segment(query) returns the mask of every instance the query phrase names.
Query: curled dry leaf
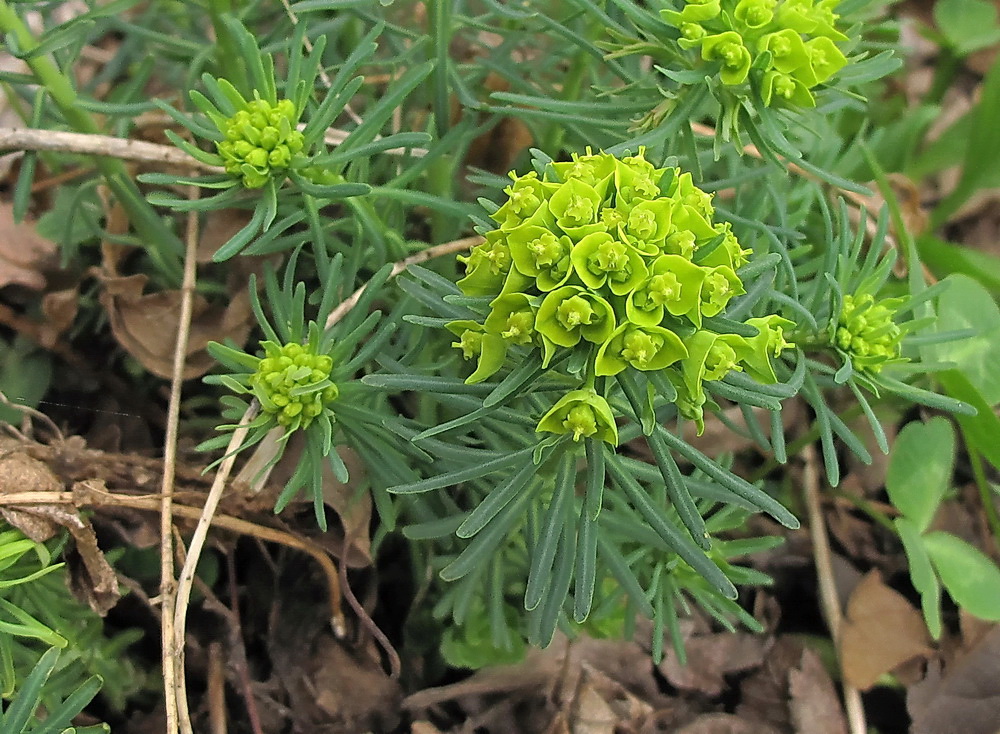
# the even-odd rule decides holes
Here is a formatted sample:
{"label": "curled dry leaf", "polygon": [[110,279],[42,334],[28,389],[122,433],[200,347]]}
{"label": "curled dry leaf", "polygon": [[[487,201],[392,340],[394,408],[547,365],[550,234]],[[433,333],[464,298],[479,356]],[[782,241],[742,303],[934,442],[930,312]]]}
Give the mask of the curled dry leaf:
{"label": "curled dry leaf", "polygon": [[931,666],[924,681],[908,688],[907,707],[913,721],[912,734],[997,734],[1000,730],[1000,624],[986,635],[960,660],[948,668],[943,675],[938,665]]}
{"label": "curled dry leaf", "polygon": [[116,575],[99,548],[93,526],[72,505],[42,502],[11,507],[3,506],[3,496],[17,492],[44,492],[59,493],[64,487],[46,464],[23,453],[10,453],[0,460],[0,516],[35,542],[44,542],[55,535],[59,527],[65,528],[74,540],[74,547],[69,554],[69,585],[75,596],[103,616],[115,605],[120,597]]}
{"label": "curled dry leaf", "polygon": [[43,296],[41,305],[45,320],[45,327],[42,333],[44,341],[43,346],[50,348],[54,345],[59,336],[67,330],[73,323],[77,315],[79,303],[79,290],[75,287],[47,293]]}
{"label": "curled dry leaf", "polygon": [[728,685],[725,676],[759,667],[774,641],[768,638],[750,634],[725,632],[691,637],[685,643],[688,659],[686,665],[681,664],[674,650],[670,648],[658,668],[670,682],[679,689],[698,692],[713,698],[720,695]]}
{"label": "curled dry leaf", "polygon": [[3,495],[24,492],[58,492],[63,488],[61,483],[47,465],[21,452],[11,452],[0,457],[0,516],[34,542],[43,542],[53,537],[57,531],[59,525],[50,518],[43,517],[21,507],[3,505]]}
{"label": "curled dry leaf", "polygon": [[845,680],[852,686],[862,690],[872,687],[882,675],[910,659],[931,654],[929,635],[920,613],[900,594],[884,584],[878,571],[874,570],[864,577],[851,594],[841,630],[840,663]]}
{"label": "curled dry leaf", "polygon": [[44,271],[56,265],[57,248],[54,243],[40,236],[32,223],[26,221],[15,224],[12,204],[0,202],[0,288],[10,285],[18,285],[34,290],[42,290],[46,284]]}
{"label": "curled dry leaf", "polygon": [[798,734],[847,734],[847,723],[832,681],[816,652],[808,648],[803,651],[801,667],[789,670],[789,706],[791,719]]}
{"label": "curled dry leaf", "polygon": [[676,730],[676,734],[780,734],[779,730],[761,722],[748,720],[736,715],[720,713],[702,715],[690,723],[680,729]]}
{"label": "curled dry leaf", "polygon": [[[179,290],[142,294],[148,278],[144,275],[138,274],[125,277],[104,277],[105,288],[100,299],[108,314],[113,334],[122,347],[153,373],[164,378],[171,377],[174,346],[176,341],[182,294]],[[228,338],[242,345],[250,331],[252,314],[247,293],[240,288],[223,307],[211,305],[200,295],[195,294],[184,379],[195,379],[206,373],[215,362],[204,349],[209,341],[223,341]]]}

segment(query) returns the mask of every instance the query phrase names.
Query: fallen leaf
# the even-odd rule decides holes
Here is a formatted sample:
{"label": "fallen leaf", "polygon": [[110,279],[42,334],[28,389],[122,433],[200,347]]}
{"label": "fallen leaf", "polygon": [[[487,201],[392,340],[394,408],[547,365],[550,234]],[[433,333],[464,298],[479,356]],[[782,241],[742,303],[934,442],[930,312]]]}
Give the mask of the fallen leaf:
{"label": "fallen leaf", "polygon": [[[177,335],[182,293],[176,290],[142,294],[148,277],[138,274],[125,277],[103,277],[104,287],[100,299],[108,314],[113,334],[121,346],[155,375],[165,378],[171,378],[174,347]],[[205,348],[209,341],[231,339],[238,344],[244,343],[251,329],[252,314],[246,289],[237,289],[224,307],[210,305],[203,296],[195,294],[184,374],[185,379],[200,377],[215,364]]]}
{"label": "fallen leaf", "polygon": [[803,652],[801,666],[789,671],[789,707],[792,722],[798,734],[847,734],[847,723],[832,681],[818,656],[813,650],[806,648]]}
{"label": "fallen leaf", "polygon": [[1000,730],[1000,624],[978,642],[965,656],[946,670],[943,677],[938,663],[929,667],[925,680],[910,687],[907,692],[907,708],[913,720],[911,734],[997,734]]}
{"label": "fallen leaf", "polygon": [[784,635],[777,638],[760,668],[749,674],[740,686],[740,701],[735,711],[741,718],[764,722],[782,731],[788,731],[791,726],[791,716],[788,704],[790,687],[789,682],[790,671],[801,665],[804,648],[803,643],[795,637]]}
{"label": "fallen leaf", "polygon": [[[58,492],[64,487],[47,465],[21,452],[13,452],[0,457],[0,495],[22,492]],[[59,526],[52,520],[15,506],[0,505],[0,516],[34,542],[45,542],[54,536]]]}
{"label": "fallen leaf", "polygon": [[718,697],[728,686],[725,676],[760,666],[773,642],[769,638],[743,633],[724,632],[692,637],[686,641],[687,664],[681,664],[675,651],[669,649],[658,668],[671,684],[680,689],[699,692],[711,697]]}
{"label": "fallen leaf", "polygon": [[582,682],[581,686],[577,693],[570,717],[570,729],[573,734],[614,734],[618,718],[612,708],[589,682]]}
{"label": "fallen leaf", "polygon": [[42,290],[47,282],[42,271],[56,264],[57,247],[54,243],[38,235],[33,224],[28,221],[15,223],[13,213],[13,204],[0,201],[0,288],[9,285],[18,285],[34,290]]}
{"label": "fallen leaf", "polygon": [[714,713],[700,716],[692,722],[674,732],[674,734],[780,734],[779,730],[767,724],[757,721],[750,720],[731,714]]}
{"label": "fallen leaf", "polygon": [[45,319],[45,328],[42,334],[45,341],[44,346],[51,348],[55,343],[59,335],[65,332],[73,323],[77,315],[79,303],[79,293],[77,287],[46,293],[43,297],[41,306]]}
{"label": "fallen leaf", "polygon": [[839,654],[841,668],[846,682],[859,689],[866,690],[872,687],[881,676],[898,665],[919,656],[932,654],[927,628],[919,612],[900,594],[884,584],[878,571],[874,569],[864,577],[850,596],[842,628]]}
{"label": "fallen leaf", "polygon": [[[41,502],[13,507],[0,507],[0,516],[35,542],[43,542],[54,536],[59,527],[66,528],[75,543],[68,553],[70,588],[78,599],[87,603],[94,611],[103,616],[115,605],[120,597],[116,574],[100,550],[92,524],[71,505]],[[12,453],[0,459],[0,495],[18,492],[60,492],[64,487],[47,465],[23,453]]]}

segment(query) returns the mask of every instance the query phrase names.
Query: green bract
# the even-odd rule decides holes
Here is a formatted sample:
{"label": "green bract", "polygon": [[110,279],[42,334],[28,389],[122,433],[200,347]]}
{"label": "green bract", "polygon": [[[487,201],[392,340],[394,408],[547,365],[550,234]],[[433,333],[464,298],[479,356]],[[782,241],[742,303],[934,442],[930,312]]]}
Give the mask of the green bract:
{"label": "green bract", "polygon": [[617,428],[613,414],[607,400],[599,395],[593,390],[576,390],[565,395],[540,419],[537,430],[557,434],[572,434],[573,441],[593,437],[615,445],[618,441]]}
{"label": "green bract", "polygon": [[[477,384],[497,373],[512,354],[515,362],[537,360],[543,369],[551,366],[560,355],[571,356],[581,389],[594,391],[597,378],[615,378],[628,369],[644,372],[668,371],[668,380],[679,384],[678,401],[699,405],[698,410],[681,407],[680,414],[701,420],[702,382],[720,380],[731,371],[743,371],[764,382],[776,381],[770,363],[787,345],[780,335],[792,323],[775,316],[747,320],[752,337],[720,333],[706,326],[704,320],[722,315],[734,298],[747,292],[735,269],[745,266],[750,251],[742,247],[728,222],[715,223],[712,196],[695,186],[689,173],[651,165],[641,148],[637,155],[620,157],[589,152],[514,179],[506,191],[509,199],[491,215],[498,228],[484,232],[485,241],[461,258],[467,272],[457,285],[466,297],[489,298],[489,311],[481,320],[459,319],[447,326],[458,339],[452,345],[477,366],[466,381]],[[537,426],[540,431],[557,432],[551,410]],[[710,3],[693,3],[689,7],[705,13]],[[584,430],[579,423],[575,436],[590,436]]]}
{"label": "green bract", "polygon": [[[834,10],[838,0],[711,0],[707,2],[686,2],[680,10],[660,10],[661,21],[677,31],[657,35],[655,43],[669,45],[676,43],[678,52],[697,51],[697,56],[690,56],[691,67],[706,66],[705,73],[717,73],[720,84],[742,97],[755,96],[766,106],[814,107],[816,103],[812,89],[829,81],[847,64],[847,58],[837,45],[850,39],[835,27],[840,17]],[[702,75],[692,78],[684,83],[701,83]],[[676,41],[669,40],[674,33],[680,33]],[[721,99],[726,95],[721,92],[715,95]]]}

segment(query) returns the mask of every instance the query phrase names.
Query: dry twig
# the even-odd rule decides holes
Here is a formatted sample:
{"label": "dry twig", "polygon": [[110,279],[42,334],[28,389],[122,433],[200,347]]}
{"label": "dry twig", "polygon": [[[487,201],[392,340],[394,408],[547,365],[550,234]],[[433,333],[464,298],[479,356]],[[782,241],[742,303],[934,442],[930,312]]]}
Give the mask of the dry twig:
{"label": "dry twig", "polygon": [[210,173],[221,173],[224,169],[198,161],[179,148],[132,139],[101,135],[29,128],[0,128],[0,151],[24,150],[48,151],[103,156],[134,161],[182,166]]}
{"label": "dry twig", "polygon": [[[176,469],[177,445],[183,377],[193,309],[193,298],[196,286],[197,250],[199,236],[199,224],[197,212],[189,212],[186,225],[186,242],[177,337],[175,342],[164,451],[161,492],[160,545],[161,564],[160,597],[165,613],[161,614],[161,649],[167,725],[167,733],[172,734],[179,727],[186,731],[191,729],[186,703],[184,670],[180,669],[183,655],[178,652],[174,635],[172,610],[176,585],[174,570],[172,534],[172,503]],[[189,186],[188,193],[189,199],[197,199],[201,190],[195,186]],[[185,705],[178,704],[178,700],[183,700]]]}
{"label": "dry twig", "polygon": [[[835,645],[839,650],[843,620],[834,580],[829,540],[821,509],[818,461],[814,447],[808,444],[803,450],[805,495],[808,511],[810,536],[812,541],[814,561],[819,582],[820,603]],[[866,734],[867,730],[864,708],[859,690],[846,682],[842,684],[850,734]]]}

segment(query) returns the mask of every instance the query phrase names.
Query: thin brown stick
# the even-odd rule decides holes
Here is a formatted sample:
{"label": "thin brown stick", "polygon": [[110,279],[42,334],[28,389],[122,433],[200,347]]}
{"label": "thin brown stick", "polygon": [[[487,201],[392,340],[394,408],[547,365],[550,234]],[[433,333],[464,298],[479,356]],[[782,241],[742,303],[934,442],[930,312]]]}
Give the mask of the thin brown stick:
{"label": "thin brown stick", "polygon": [[342,547],[340,570],[340,580],[344,596],[362,624],[369,632],[383,649],[387,656],[390,666],[390,676],[394,679],[398,679],[401,673],[401,660],[396,650],[388,638],[371,617],[354,594],[347,579],[347,564],[344,559],[346,559],[350,548],[350,533],[345,531]]}
{"label": "thin brown stick", "polygon": [[[809,531],[812,542],[814,562],[818,577],[821,606],[835,646],[839,649],[843,619],[834,579],[831,550],[821,507],[818,462],[815,449],[811,444],[803,449],[805,495],[809,520]],[[864,708],[859,690],[843,681],[844,702],[851,734],[866,734],[867,730]]]}
{"label": "thin brown stick", "polygon": [[[255,401],[244,415],[233,434],[211,486],[189,547],[186,559],[178,580],[174,611],[174,638],[175,654],[177,661],[178,679],[182,677],[186,631],[187,612],[196,569],[215,513],[235,461],[238,449],[245,439],[249,430],[248,425],[256,415],[258,408]],[[193,734],[189,717],[185,716],[187,709],[187,696],[183,681],[179,680],[176,692],[182,734]]]}
{"label": "thin brown stick", "polygon": [[252,688],[246,656],[239,605],[239,597],[236,578],[236,563],[232,549],[227,555],[227,570],[230,601],[231,623],[231,661],[236,670],[246,707],[248,723],[253,734],[264,734]]}
{"label": "thin brown stick", "polygon": [[221,643],[216,641],[209,644],[208,653],[208,694],[207,698],[209,714],[210,734],[228,734],[225,698],[225,665],[223,647]]}
{"label": "thin brown stick", "polygon": [[[161,565],[160,600],[166,613],[161,615],[161,645],[167,728],[168,734],[173,734],[179,727],[190,728],[190,721],[185,725],[182,719],[187,713],[175,704],[179,697],[187,698],[183,694],[185,686],[183,671],[178,670],[180,660],[174,635],[172,610],[176,585],[174,570],[172,531],[172,504],[176,470],[177,445],[182,387],[193,308],[193,299],[197,278],[198,216],[196,212],[189,212],[186,224],[186,244],[181,291],[180,311],[172,365],[172,375],[165,437],[161,491],[160,546]],[[188,186],[188,197],[193,200],[199,197],[200,189],[195,186]]]}
{"label": "thin brown stick", "polygon": [[198,161],[182,150],[176,147],[132,139],[110,136],[28,128],[0,128],[0,151],[19,150],[49,151],[102,156],[141,162],[174,165],[197,169],[202,172],[221,173],[225,169]]}

